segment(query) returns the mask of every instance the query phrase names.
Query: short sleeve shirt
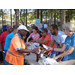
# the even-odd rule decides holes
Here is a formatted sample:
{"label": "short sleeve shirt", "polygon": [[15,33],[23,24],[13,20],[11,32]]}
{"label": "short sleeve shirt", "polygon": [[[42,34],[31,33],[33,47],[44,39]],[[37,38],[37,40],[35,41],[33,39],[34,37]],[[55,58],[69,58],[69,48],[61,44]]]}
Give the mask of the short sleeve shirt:
{"label": "short sleeve shirt", "polygon": [[38,32],[35,36],[34,33],[31,33],[30,36],[33,40],[36,40],[40,38],[40,34],[39,36]]}
{"label": "short sleeve shirt", "polygon": [[66,34],[62,31],[58,31],[58,32],[57,36],[53,35],[51,35],[51,40],[55,40],[57,43],[61,45],[63,43],[64,43],[67,36],[68,35],[64,35]]}
{"label": "short sleeve shirt", "polygon": [[0,41],[2,44],[2,48],[4,52],[4,50],[5,40],[7,36],[9,33],[6,31],[2,33],[0,37]]}
{"label": "short sleeve shirt", "polygon": [[13,32],[8,35],[7,36],[5,42],[4,50],[8,50],[11,42],[11,40],[14,36],[14,33]]}
{"label": "short sleeve shirt", "polygon": [[[46,34],[48,35],[45,37],[42,36],[41,39],[42,37],[42,41],[47,40],[49,41],[44,45],[50,46],[49,45],[51,41],[51,37],[50,34]],[[54,44],[53,48],[57,48],[56,44]],[[49,53],[49,51],[46,52]]]}
{"label": "short sleeve shirt", "polygon": [[48,46],[49,45],[51,41],[51,37],[50,34],[46,34],[48,35],[45,37],[42,36],[41,39],[42,37],[42,41],[47,40],[49,41],[44,45],[46,45]]}
{"label": "short sleeve shirt", "polygon": [[9,50],[13,49],[13,50],[17,51],[21,49],[25,49],[26,47],[24,41],[24,40],[17,36],[19,35],[17,33],[16,36],[15,34],[13,38],[12,38]]}
{"label": "short sleeve shirt", "polygon": [[[66,50],[67,52],[70,46],[75,47],[75,33],[73,33],[71,37],[67,36],[67,37],[64,44],[66,45]],[[75,48],[72,53],[68,55],[69,60],[74,59],[75,61]]]}

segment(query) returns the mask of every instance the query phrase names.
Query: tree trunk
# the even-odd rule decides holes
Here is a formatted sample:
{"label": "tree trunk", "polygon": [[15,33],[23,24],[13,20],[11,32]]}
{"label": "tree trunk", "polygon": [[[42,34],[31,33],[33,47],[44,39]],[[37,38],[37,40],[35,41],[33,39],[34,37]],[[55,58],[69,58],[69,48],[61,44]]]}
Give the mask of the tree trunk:
{"label": "tree trunk", "polygon": [[42,22],[42,8],[41,10],[41,24]]}
{"label": "tree trunk", "polygon": [[27,26],[27,8],[26,10],[26,28]]}
{"label": "tree trunk", "polygon": [[15,9],[16,11],[16,25],[19,25],[19,9]]}
{"label": "tree trunk", "polygon": [[37,19],[39,19],[39,9],[37,9]]}
{"label": "tree trunk", "polygon": [[3,26],[3,9],[1,9],[2,11],[2,28]]}
{"label": "tree trunk", "polygon": [[24,26],[25,24],[25,8],[24,10]]}
{"label": "tree trunk", "polygon": [[52,24],[53,16],[52,15],[52,11],[51,14],[51,23],[49,24]]}
{"label": "tree trunk", "polygon": [[12,9],[10,9],[10,13],[11,23],[11,27],[12,25]]}
{"label": "tree trunk", "polygon": [[46,13],[46,25],[47,23],[47,11]]}
{"label": "tree trunk", "polygon": [[68,22],[70,22],[71,17],[71,13],[69,9],[68,11]]}
{"label": "tree trunk", "polygon": [[24,23],[21,16],[22,9],[20,9],[20,19],[23,25],[24,25]]}
{"label": "tree trunk", "polygon": [[56,11],[55,9],[54,18],[54,24],[56,24]]}
{"label": "tree trunk", "polygon": [[65,24],[65,10],[61,10],[61,31],[62,29],[62,25]]}
{"label": "tree trunk", "polygon": [[57,11],[57,27],[58,25],[58,20],[59,18],[58,17],[59,13]]}

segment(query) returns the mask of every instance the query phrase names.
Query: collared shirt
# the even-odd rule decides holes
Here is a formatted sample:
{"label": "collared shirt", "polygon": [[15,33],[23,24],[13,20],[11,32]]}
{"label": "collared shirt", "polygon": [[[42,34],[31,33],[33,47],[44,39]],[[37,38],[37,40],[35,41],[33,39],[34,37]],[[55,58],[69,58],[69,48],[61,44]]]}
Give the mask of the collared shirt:
{"label": "collared shirt", "polygon": [[[15,51],[22,49],[22,45],[25,49],[25,44],[23,38],[24,37],[20,37],[22,36],[18,33],[16,34],[15,34],[11,41],[10,47],[12,48],[10,49],[15,49]],[[13,40],[13,41],[12,42],[12,40]],[[12,45],[12,46],[11,47],[11,45]]]}
{"label": "collared shirt", "polygon": [[24,41],[24,36],[23,38],[17,31],[17,33],[21,39],[22,38]]}
{"label": "collared shirt", "polygon": [[11,41],[10,46],[6,55],[6,56],[5,60],[9,63],[15,65],[23,65],[24,63],[24,53],[20,53],[19,50],[24,49],[26,49],[26,47],[23,39],[20,38],[18,34],[15,34]]}

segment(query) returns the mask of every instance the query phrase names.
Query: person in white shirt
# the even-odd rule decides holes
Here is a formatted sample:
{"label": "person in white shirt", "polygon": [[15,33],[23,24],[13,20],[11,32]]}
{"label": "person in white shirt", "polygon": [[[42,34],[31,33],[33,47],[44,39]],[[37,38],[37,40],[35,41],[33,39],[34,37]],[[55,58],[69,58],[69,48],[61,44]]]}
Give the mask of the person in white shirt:
{"label": "person in white shirt", "polygon": [[[63,47],[63,44],[64,44],[65,40],[66,39],[67,35],[65,35],[65,33],[63,31],[58,31],[58,28],[57,25],[54,24],[50,25],[50,28],[49,29],[50,29],[50,33],[51,33],[51,42],[50,42],[50,45],[48,46],[53,47],[54,44],[55,44],[55,42],[57,43],[57,47]],[[68,56],[63,57],[58,60],[61,60],[62,59],[62,61],[67,61],[68,58]],[[56,51],[51,52],[53,53],[53,56],[52,57],[55,57],[56,56]],[[63,59],[62,58],[63,58]]]}

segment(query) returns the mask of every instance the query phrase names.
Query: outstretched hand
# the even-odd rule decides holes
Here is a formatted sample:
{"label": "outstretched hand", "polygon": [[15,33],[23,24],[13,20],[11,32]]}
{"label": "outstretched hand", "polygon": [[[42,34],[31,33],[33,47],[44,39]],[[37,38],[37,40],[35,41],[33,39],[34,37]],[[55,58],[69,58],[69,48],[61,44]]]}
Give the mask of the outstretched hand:
{"label": "outstretched hand", "polygon": [[52,47],[48,47],[48,50],[53,50],[53,48]]}
{"label": "outstretched hand", "polygon": [[32,50],[33,53],[37,53],[38,54],[39,53],[39,49],[37,48]]}

